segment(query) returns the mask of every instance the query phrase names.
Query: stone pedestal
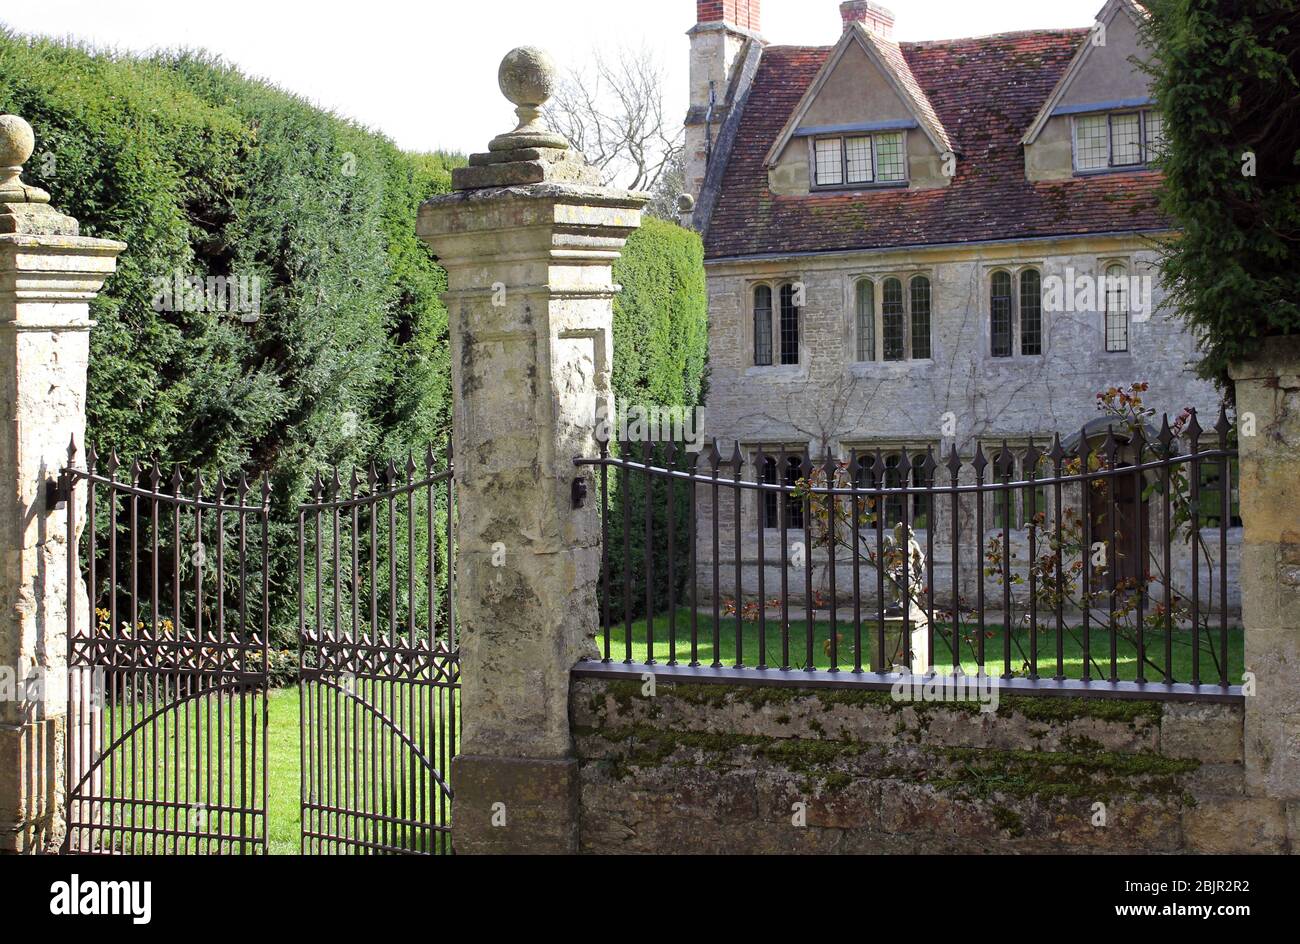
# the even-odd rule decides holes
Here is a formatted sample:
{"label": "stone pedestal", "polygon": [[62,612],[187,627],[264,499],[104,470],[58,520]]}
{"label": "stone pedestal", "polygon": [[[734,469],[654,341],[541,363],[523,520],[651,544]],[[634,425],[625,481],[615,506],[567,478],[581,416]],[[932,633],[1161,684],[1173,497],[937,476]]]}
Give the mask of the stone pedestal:
{"label": "stone pedestal", "polygon": [[[1246,669],[1254,675],[1256,694],[1246,699],[1245,732],[1246,788],[1251,795],[1288,801],[1293,827],[1300,826],[1300,516],[1295,509],[1295,497],[1300,491],[1300,337],[1268,340],[1257,356],[1233,366],[1239,435],[1241,513],[1244,525],[1241,568],[1242,600]],[[1291,836],[1293,844],[1300,843],[1299,834]]]}
{"label": "stone pedestal", "polygon": [[77,594],[76,619],[88,620],[84,586],[67,587],[67,508],[47,504],[47,486],[67,463],[70,442],[83,443],[89,331],[88,305],[112,271],[123,243],[77,236],[77,222],[48,207],[48,195],[21,182],[18,172],[31,153],[31,129],[20,119],[0,116],[0,417],[0,485],[6,493],[0,504],[0,669],[17,688],[16,698],[0,700],[0,852],[40,852],[59,840],[62,830],[63,725],[68,691],[66,660],[69,594]]}
{"label": "stone pedestal", "polygon": [[594,423],[597,407],[611,398],[612,265],[639,219],[647,195],[599,188],[592,168],[536,123],[535,113],[554,83],[543,53],[516,49],[502,65],[501,88],[520,108],[521,128],[500,137],[452,178],[456,190],[422,206],[417,229],[448,273],[447,303],[452,344],[459,629],[461,646],[463,731],[460,754],[452,769],[454,846],[458,852],[569,852],[577,849],[576,778],[569,733],[569,669],[582,657],[595,654],[600,525],[595,499],[576,509],[573,501],[574,457],[595,454]]}
{"label": "stone pedestal", "polygon": [[[868,655],[867,664],[872,671],[890,671],[903,664],[903,652],[902,641],[905,623],[901,616],[895,617],[886,616],[884,623],[885,633],[885,651],[882,655],[878,630],[879,623],[875,620],[864,620],[862,625],[863,643]],[[922,675],[928,672],[930,668],[927,649],[928,627],[924,614],[917,618],[909,619],[906,624],[910,640],[911,663],[910,670],[913,674]]]}

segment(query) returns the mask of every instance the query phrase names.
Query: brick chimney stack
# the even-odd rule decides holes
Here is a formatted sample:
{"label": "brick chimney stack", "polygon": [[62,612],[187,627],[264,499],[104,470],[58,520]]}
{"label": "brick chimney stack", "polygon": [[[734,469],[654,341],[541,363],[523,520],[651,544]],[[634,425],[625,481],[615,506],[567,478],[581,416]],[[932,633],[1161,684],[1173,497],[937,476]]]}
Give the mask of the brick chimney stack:
{"label": "brick chimney stack", "polygon": [[697,0],[697,24],[721,22],[757,33],[760,31],[760,0]]}
{"label": "brick chimney stack", "polygon": [[[895,18],[892,11],[868,0],[847,0],[839,5],[845,31],[855,23],[860,23],[870,32],[887,40],[892,40]],[[705,6],[701,0],[700,7]]]}
{"label": "brick chimney stack", "polygon": [[[746,51],[763,42],[759,33],[761,0],[697,0],[697,21],[690,31],[689,111],[685,123],[685,191],[693,199],[699,199],[708,164],[710,150],[733,103],[737,73],[742,71]],[[681,216],[685,225],[691,225],[688,213]]]}

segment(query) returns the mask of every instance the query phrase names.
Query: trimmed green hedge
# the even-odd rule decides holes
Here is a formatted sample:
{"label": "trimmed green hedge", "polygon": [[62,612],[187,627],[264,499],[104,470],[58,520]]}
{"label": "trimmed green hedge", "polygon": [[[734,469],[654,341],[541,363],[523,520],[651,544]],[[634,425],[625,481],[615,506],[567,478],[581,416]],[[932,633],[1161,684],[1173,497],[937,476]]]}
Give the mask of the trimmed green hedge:
{"label": "trimmed green hedge", "polygon": [[[99,449],[114,448],[124,462],[160,460],[167,475],[176,464],[211,477],[268,474],[274,487],[271,529],[271,618],[278,644],[295,643],[297,510],[316,474],[422,453],[430,442],[440,449],[449,432],[451,395],[447,314],[439,300],[446,276],[414,233],[418,204],[447,189],[457,156],[404,154],[388,139],[205,55],[185,52],[137,58],[0,32],[0,111],[23,115],[36,128],[37,149],[25,172],[26,180],[49,191],[55,206],[79,219],[84,235],[121,239],[129,246],[93,308],[88,407],[89,434]],[[647,219],[615,270],[625,292],[616,302],[614,383],[621,401],[675,405],[699,402],[705,353],[704,283],[700,240],[671,223]],[[228,312],[157,310],[157,279],[254,275],[261,280],[261,316],[251,324]]]}
{"label": "trimmed green hedge", "polygon": [[614,301],[614,355],[613,386],[620,403],[694,406],[702,401],[707,347],[706,294],[702,243],[697,234],[673,223],[646,216],[640,229],[629,238],[622,257],[614,267],[614,281],[624,288]]}
{"label": "trimmed green hedge", "polygon": [[[693,408],[703,402],[706,382],[707,332],[707,306],[702,243],[698,235],[673,223],[646,217],[641,228],[629,238],[623,256],[614,268],[614,281],[624,287],[614,304],[614,367],[612,381],[620,412],[634,406]],[[615,622],[622,616],[625,590],[629,593],[632,616],[644,615],[646,608],[645,480],[633,475],[624,493],[618,477],[611,475],[612,522],[609,553],[611,568],[610,605]],[[667,484],[658,479],[649,498],[652,518],[651,555],[653,570],[650,592],[656,607],[668,607],[667,529]],[[679,486],[675,493],[675,590],[679,595],[686,585],[689,542],[688,493]],[[659,464],[666,462],[665,444],[654,444],[650,455]],[[624,497],[627,503],[627,538],[630,567],[624,565]],[[676,465],[684,468],[688,456],[678,445]],[[641,456],[639,444],[633,444],[634,455]]]}
{"label": "trimmed green hedge", "polygon": [[1170,299],[1196,332],[1205,355],[1199,369],[1203,375],[1226,385],[1228,362],[1258,349],[1266,338],[1300,332],[1300,2],[1291,0],[1153,0],[1146,32],[1160,67],[1152,69],[1154,93],[1165,122],[1164,207],[1180,231],[1165,259],[1165,279],[1171,291]]}
{"label": "trimmed green hedge", "polygon": [[[37,132],[37,149],[24,176],[52,193],[54,205],[81,220],[83,233],[127,241],[117,272],[94,304],[88,403],[89,434],[100,449],[111,447],[122,457],[216,474],[269,474],[273,484],[272,618],[280,641],[290,641],[296,612],[296,512],[315,473],[406,455],[444,441],[449,425],[449,372],[446,313],[438,298],[446,277],[414,233],[419,202],[449,188],[452,157],[404,155],[387,139],[208,57],[183,53],[144,58],[112,55],[58,43],[0,35],[0,110],[27,117]],[[260,281],[260,316],[251,324],[228,312],[157,310],[158,279],[172,279],[181,277],[256,276]]]}

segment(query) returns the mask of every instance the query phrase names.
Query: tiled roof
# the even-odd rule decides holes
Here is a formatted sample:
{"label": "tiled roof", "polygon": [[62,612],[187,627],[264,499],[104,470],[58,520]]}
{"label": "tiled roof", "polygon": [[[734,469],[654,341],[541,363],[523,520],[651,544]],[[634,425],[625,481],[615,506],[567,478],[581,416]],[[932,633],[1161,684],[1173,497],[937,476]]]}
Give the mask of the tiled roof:
{"label": "tiled roof", "polygon": [[937,129],[941,139],[949,147],[953,146],[951,140],[947,139],[946,132],[931,103],[910,68],[910,64],[898,43],[884,40],[874,34],[866,33],[867,39],[879,52],[901,83],[914,104],[920,109],[922,120]]}
{"label": "tiled roof", "polygon": [[958,40],[900,44],[901,51],[947,132],[958,155],[957,176],[949,187],[924,191],[886,190],[776,197],[769,189],[764,157],[831,51],[829,47],[770,46],[764,51],[706,236],[706,256],[713,258],[748,255],[879,248],[1154,229],[1165,226],[1155,199],[1161,176],[1149,171],[1101,175],[1058,182],[1028,182],[1020,139],[1071,60],[1087,29],[1024,32]]}

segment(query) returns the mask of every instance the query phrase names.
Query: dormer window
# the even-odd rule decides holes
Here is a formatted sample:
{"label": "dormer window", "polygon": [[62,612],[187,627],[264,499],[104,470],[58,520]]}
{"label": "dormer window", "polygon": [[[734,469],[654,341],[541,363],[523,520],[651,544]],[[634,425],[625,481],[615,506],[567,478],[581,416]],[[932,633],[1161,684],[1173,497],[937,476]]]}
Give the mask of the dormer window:
{"label": "dormer window", "polygon": [[907,178],[903,134],[899,132],[869,134],[820,136],[812,138],[813,156],[813,186],[817,189],[840,189],[904,183]]}
{"label": "dormer window", "polygon": [[1146,167],[1157,156],[1163,142],[1163,123],[1160,114],[1150,110],[1081,115],[1074,118],[1074,164],[1077,172],[1091,173]]}

